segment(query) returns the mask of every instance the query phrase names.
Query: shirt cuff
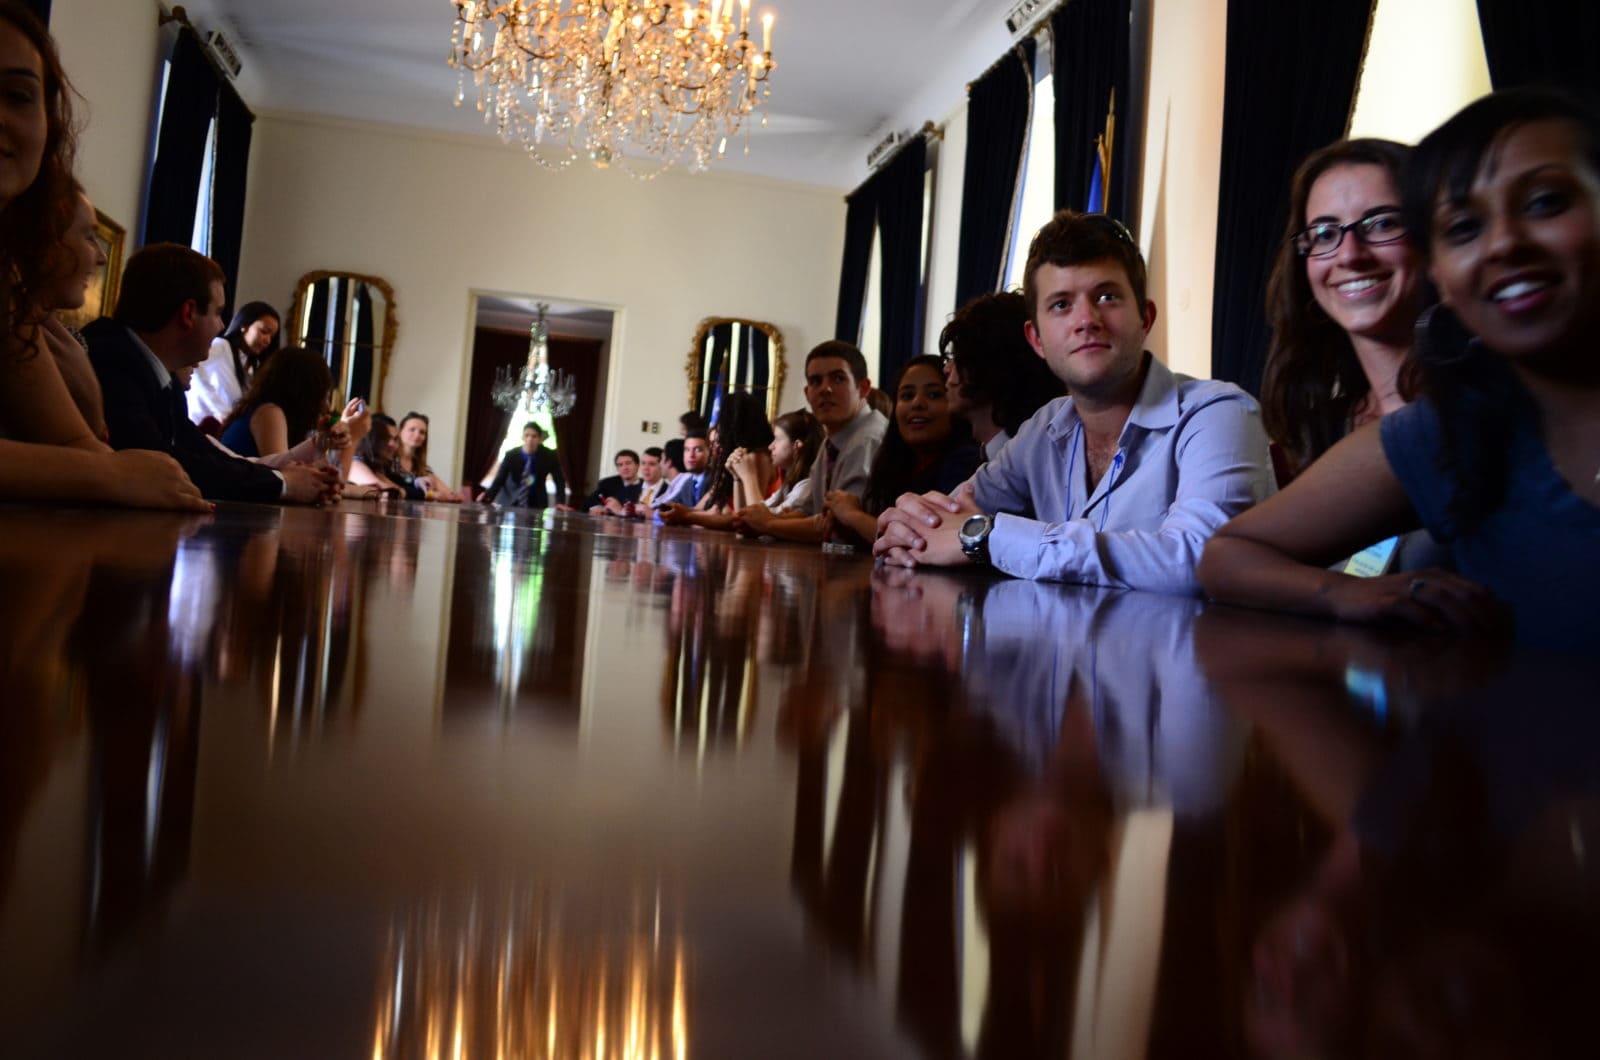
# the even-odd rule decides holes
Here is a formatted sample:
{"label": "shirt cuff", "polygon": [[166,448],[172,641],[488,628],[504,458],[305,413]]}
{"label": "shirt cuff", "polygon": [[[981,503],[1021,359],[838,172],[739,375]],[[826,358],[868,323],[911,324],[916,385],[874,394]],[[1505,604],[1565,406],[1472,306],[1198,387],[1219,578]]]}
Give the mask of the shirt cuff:
{"label": "shirt cuff", "polygon": [[1048,523],[1010,514],[998,514],[988,540],[991,566],[1015,577],[1033,579],[1038,576],[1040,555]]}
{"label": "shirt cuff", "polygon": [[269,469],[278,479],[280,483],[280,488],[279,499],[282,500],[286,494],[287,486],[286,480],[282,472],[276,469]]}

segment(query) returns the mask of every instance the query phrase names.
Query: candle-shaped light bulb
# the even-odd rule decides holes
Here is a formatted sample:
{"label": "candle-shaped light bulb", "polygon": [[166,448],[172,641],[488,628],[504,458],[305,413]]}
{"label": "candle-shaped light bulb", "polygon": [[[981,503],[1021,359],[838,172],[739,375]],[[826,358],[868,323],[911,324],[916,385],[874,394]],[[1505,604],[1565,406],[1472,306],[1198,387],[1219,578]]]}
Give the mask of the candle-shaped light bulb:
{"label": "candle-shaped light bulb", "polygon": [[770,55],[772,49],[771,44],[772,29],[774,20],[774,14],[769,11],[764,14],[762,18],[763,32],[763,52]]}
{"label": "candle-shaped light bulb", "polygon": [[750,0],[740,0],[741,10],[741,21],[740,26],[741,32],[748,32],[748,22],[750,7]]}

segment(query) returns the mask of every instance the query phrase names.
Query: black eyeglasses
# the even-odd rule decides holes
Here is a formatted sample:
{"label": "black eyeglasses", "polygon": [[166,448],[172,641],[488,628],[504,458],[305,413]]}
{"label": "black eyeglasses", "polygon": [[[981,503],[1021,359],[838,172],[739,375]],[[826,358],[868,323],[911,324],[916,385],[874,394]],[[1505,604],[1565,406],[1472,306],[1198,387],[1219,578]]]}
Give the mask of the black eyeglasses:
{"label": "black eyeglasses", "polygon": [[1294,234],[1290,239],[1297,254],[1303,257],[1321,257],[1335,253],[1342,244],[1346,233],[1353,232],[1361,243],[1368,246],[1384,245],[1403,239],[1409,233],[1404,215],[1399,209],[1388,209],[1375,212],[1351,222],[1343,224],[1324,222],[1312,225]]}

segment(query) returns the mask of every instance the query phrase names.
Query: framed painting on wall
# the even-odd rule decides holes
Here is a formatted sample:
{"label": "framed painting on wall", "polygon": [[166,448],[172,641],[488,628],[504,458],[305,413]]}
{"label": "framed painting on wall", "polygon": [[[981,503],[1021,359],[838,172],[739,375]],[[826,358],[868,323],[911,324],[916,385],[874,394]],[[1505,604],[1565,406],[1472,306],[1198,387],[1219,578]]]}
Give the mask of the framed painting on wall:
{"label": "framed painting on wall", "polygon": [[97,208],[96,213],[96,235],[107,262],[94,276],[88,287],[82,309],[61,314],[63,321],[71,326],[81,327],[103,315],[109,315],[115,307],[120,287],[125,229]]}

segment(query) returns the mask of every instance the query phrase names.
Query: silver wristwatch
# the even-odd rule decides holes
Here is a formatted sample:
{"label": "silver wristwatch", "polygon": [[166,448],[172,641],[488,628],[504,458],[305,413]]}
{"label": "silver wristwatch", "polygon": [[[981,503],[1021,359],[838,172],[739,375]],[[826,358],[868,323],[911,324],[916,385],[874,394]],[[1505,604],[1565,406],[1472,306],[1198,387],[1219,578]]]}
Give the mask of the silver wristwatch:
{"label": "silver wristwatch", "polygon": [[994,517],[986,514],[976,514],[966,519],[959,529],[958,538],[962,551],[970,561],[987,565],[990,561],[988,539],[994,525]]}

